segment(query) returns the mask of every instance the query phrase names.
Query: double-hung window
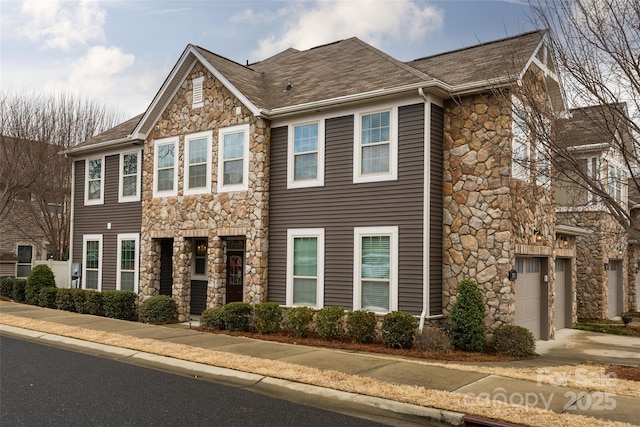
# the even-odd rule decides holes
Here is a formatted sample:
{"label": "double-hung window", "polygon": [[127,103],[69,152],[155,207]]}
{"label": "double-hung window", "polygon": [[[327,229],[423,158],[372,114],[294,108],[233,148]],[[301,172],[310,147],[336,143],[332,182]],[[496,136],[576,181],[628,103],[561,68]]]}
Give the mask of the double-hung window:
{"label": "double-hung window", "polygon": [[324,119],[316,122],[311,122],[299,124],[293,124],[289,126],[288,151],[288,188],[296,188],[318,186],[324,185]]}
{"label": "double-hung window", "polygon": [[17,249],[18,257],[16,277],[28,277],[32,267],[33,250],[33,246],[29,245],[19,245]]}
{"label": "double-hung window", "polygon": [[308,306],[319,308],[323,306],[324,296],[324,229],[290,229],[287,233],[287,271],[286,302],[288,306]]}
{"label": "double-hung window", "polygon": [[117,290],[124,290],[138,292],[139,262],[138,256],[139,242],[139,238],[138,234],[118,234],[118,241],[117,268],[117,282],[116,284]]}
{"label": "double-hung window", "polygon": [[104,182],[104,157],[97,158],[87,159],[86,163],[85,184],[85,205],[96,204],[103,204]]}
{"label": "double-hung window", "polygon": [[519,99],[514,97],[512,117],[512,177],[523,180],[529,180],[531,173],[531,133],[527,124],[527,112]]}
{"label": "double-hung window", "polygon": [[398,227],[391,226],[389,227],[355,227],[354,232],[354,310],[363,309],[381,313],[397,310],[398,262]]}
{"label": "double-hung window", "polygon": [[83,288],[100,291],[101,289],[102,252],[102,247],[103,235],[83,235],[83,270],[82,274]]}
{"label": "double-hung window", "polygon": [[355,121],[354,133],[355,137],[354,148],[354,169],[353,178],[354,182],[371,182],[397,179],[397,152],[398,148],[397,137],[397,106],[386,110],[364,113],[357,115]]}
{"label": "double-hung window", "polygon": [[249,158],[249,124],[228,127],[219,130],[218,147],[218,192],[239,191],[243,191],[248,190]]}
{"label": "double-hung window", "polygon": [[211,192],[211,166],[212,144],[212,131],[208,131],[191,134],[185,136],[185,177],[184,194],[196,194],[200,193]]}
{"label": "double-hung window", "polygon": [[608,170],[608,193],[616,202],[621,203],[623,202],[623,174],[621,169],[610,164],[609,163]]}
{"label": "double-hung window", "polygon": [[139,150],[135,151],[122,153],[120,155],[120,169],[119,192],[119,202],[140,201],[140,184],[141,158],[141,154]]}
{"label": "double-hung window", "polygon": [[153,197],[168,197],[177,195],[177,185],[178,173],[177,169],[178,149],[178,137],[172,137],[156,140],[154,146],[154,172]]}

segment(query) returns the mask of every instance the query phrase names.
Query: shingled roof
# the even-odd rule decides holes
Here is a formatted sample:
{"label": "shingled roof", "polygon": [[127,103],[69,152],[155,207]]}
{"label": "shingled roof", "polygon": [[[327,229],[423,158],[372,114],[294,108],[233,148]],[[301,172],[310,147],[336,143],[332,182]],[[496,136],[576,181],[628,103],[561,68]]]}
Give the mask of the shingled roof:
{"label": "shingled roof", "polygon": [[72,153],[78,151],[88,151],[94,148],[98,148],[101,144],[114,142],[120,140],[126,140],[131,134],[142,117],[142,113],[123,122],[75,146],[66,153]]}

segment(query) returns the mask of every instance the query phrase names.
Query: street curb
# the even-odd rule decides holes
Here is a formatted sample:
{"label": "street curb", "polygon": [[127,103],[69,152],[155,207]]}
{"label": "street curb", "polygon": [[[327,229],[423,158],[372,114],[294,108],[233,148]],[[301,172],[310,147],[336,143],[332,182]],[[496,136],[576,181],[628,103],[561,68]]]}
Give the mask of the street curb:
{"label": "street curb", "polygon": [[[77,339],[0,324],[0,332],[33,340],[43,340],[53,345],[65,346],[113,357],[117,360],[138,365],[160,369],[179,374],[223,383],[244,388],[265,394],[284,396],[289,400],[308,401],[310,396],[317,400],[329,400],[339,402],[344,411],[356,416],[369,412],[369,416],[373,415],[370,410],[392,420],[400,420],[420,424],[428,422],[430,426],[462,426],[464,414],[450,411],[399,402],[290,381],[231,369],[218,367],[184,360]],[[308,398],[302,399],[301,394]]]}

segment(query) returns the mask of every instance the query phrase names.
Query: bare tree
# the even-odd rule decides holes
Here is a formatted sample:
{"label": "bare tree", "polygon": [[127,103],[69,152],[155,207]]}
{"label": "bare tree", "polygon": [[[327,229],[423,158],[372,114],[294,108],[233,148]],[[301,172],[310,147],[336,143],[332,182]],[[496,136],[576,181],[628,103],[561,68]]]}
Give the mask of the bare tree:
{"label": "bare tree", "polygon": [[[551,179],[557,188],[572,190],[574,197],[567,205],[596,205],[604,207],[631,236],[640,239],[638,224],[632,221],[630,209],[640,202],[636,199],[627,204],[624,194],[640,194],[640,128],[637,121],[640,111],[640,0],[558,0],[551,2],[531,0],[532,20],[538,28],[546,28],[545,48],[539,52],[536,60],[547,65],[524,76],[516,76],[519,83],[509,91],[495,91],[518,99],[514,103],[514,119],[532,141],[530,155],[521,157],[519,167],[527,170],[540,181]],[[601,164],[590,164],[584,159],[598,150],[609,153],[604,161],[615,167],[604,168]],[[562,91],[567,105],[558,101]],[[545,63],[546,55],[554,60]]]}
{"label": "bare tree", "polygon": [[[117,113],[107,111],[106,107],[98,103],[63,94],[49,95],[40,94],[28,95],[23,93],[12,94],[2,91],[0,97],[0,221],[6,221],[26,237],[32,236],[35,230],[39,231],[49,243],[48,249],[56,260],[64,260],[68,255],[70,232],[71,185],[72,167],[71,159],[64,157],[61,152],[117,124],[121,119]],[[23,219],[29,217],[28,226]]]}

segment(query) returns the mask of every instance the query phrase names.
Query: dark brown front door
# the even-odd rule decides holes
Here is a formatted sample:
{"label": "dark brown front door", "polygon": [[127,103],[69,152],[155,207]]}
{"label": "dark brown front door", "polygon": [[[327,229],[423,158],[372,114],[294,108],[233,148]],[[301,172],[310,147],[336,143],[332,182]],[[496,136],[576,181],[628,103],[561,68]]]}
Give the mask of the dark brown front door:
{"label": "dark brown front door", "polygon": [[226,269],[227,273],[226,290],[226,303],[242,301],[244,300],[244,262],[245,255],[244,250],[244,240],[227,240],[227,256]]}

